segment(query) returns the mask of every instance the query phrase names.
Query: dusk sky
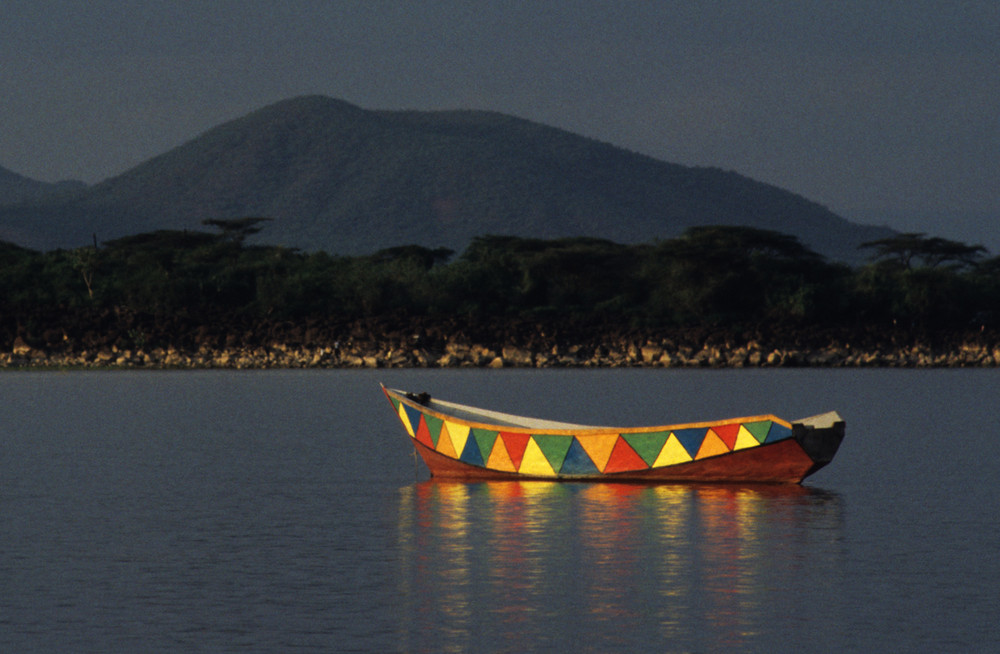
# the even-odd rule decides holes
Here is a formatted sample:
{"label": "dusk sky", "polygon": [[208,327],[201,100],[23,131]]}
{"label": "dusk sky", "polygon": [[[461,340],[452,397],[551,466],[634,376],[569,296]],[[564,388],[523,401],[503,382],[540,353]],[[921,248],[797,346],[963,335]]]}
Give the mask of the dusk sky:
{"label": "dusk sky", "polygon": [[43,182],[77,178],[90,184],[118,174],[221,123],[277,101],[302,94],[322,94],[372,109],[481,109],[502,112],[562,128],[675,163],[724,168],[798,193],[852,220],[983,244],[1000,254],[1000,2],[889,1],[649,2],[554,1],[529,3],[437,1],[414,2],[218,0],[214,1],[6,0],[0,21],[0,166]]}

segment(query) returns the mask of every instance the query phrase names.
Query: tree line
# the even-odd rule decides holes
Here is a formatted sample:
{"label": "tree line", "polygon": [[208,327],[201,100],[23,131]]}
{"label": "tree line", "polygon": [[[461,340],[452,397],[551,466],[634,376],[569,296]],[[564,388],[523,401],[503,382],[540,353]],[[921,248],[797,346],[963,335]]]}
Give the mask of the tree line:
{"label": "tree line", "polygon": [[690,228],[679,237],[639,245],[625,245],[595,238],[534,239],[509,236],[479,236],[461,253],[413,245],[390,248],[365,256],[342,256],[246,243],[247,237],[265,227],[266,218],[206,221],[215,231],[155,231],[74,249],[38,252],[0,241],[0,311],[9,321],[33,311],[121,310],[153,316],[184,315],[226,315],[247,319],[292,320],[318,317],[465,316],[486,320],[508,318],[598,320],[648,327],[716,327],[776,322],[799,325],[875,326],[896,324],[930,330],[987,326],[1000,309],[1000,257],[988,258],[985,248],[918,234],[906,234],[865,244],[871,263],[856,267],[829,261],[786,234],[746,227],[716,226]]}

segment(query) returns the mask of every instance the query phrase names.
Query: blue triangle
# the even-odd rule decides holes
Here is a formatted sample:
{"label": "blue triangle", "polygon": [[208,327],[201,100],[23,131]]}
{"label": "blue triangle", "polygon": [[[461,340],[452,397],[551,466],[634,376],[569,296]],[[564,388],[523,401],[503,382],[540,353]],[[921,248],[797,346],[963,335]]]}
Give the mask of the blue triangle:
{"label": "blue triangle", "polygon": [[763,442],[766,443],[770,443],[789,438],[792,434],[791,429],[782,425],[773,422],[766,438]]}
{"label": "blue triangle", "polygon": [[477,442],[475,438],[470,433],[460,457],[460,460],[467,463],[481,467],[484,466],[484,461]]}
{"label": "blue triangle", "polygon": [[409,406],[404,404],[404,409],[407,416],[410,421],[413,433],[416,434],[419,426],[421,414],[419,411]]}
{"label": "blue triangle", "polygon": [[565,475],[581,475],[600,474],[598,469],[577,439],[574,437],[567,452],[559,473]]}
{"label": "blue triangle", "polygon": [[697,454],[707,433],[706,428],[690,428],[677,430],[672,432],[691,457],[693,459]]}

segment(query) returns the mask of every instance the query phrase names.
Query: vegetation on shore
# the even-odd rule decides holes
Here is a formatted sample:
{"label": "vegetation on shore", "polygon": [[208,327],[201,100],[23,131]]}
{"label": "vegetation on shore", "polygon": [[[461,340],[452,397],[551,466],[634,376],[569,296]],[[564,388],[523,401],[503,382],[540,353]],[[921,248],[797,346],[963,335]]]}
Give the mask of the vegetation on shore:
{"label": "vegetation on shore", "polygon": [[972,339],[991,352],[995,317],[1000,313],[1000,258],[988,258],[983,248],[917,234],[907,234],[866,244],[873,260],[860,268],[830,262],[786,234],[745,227],[695,227],[676,238],[640,245],[624,245],[593,238],[545,240],[500,236],[479,236],[462,254],[416,246],[396,247],[365,256],[341,256],[246,244],[246,238],[265,226],[262,218],[207,222],[216,232],[157,231],[76,249],[39,252],[0,242],[0,352],[91,353],[212,348],[309,347],[336,353],[348,342],[370,341],[414,349],[414,336],[437,353],[428,361],[435,362],[458,340],[492,349],[527,348],[547,353],[614,342],[626,349],[688,340],[695,351],[710,341],[817,350],[848,342],[893,343],[897,347],[956,348]]}

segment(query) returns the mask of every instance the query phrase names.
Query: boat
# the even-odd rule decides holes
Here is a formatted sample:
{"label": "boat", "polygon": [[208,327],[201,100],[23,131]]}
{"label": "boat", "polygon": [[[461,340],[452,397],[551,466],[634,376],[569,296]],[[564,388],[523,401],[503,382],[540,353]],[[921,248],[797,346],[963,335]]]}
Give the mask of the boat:
{"label": "boat", "polygon": [[381,387],[432,477],[470,481],[489,480],[538,480],[641,482],[752,482],[797,484],[832,461],[843,439],[846,425],[836,411],[789,422],[770,414],[702,422],[643,427],[610,427],[576,424],[518,416],[437,399],[425,393],[415,393]]}

